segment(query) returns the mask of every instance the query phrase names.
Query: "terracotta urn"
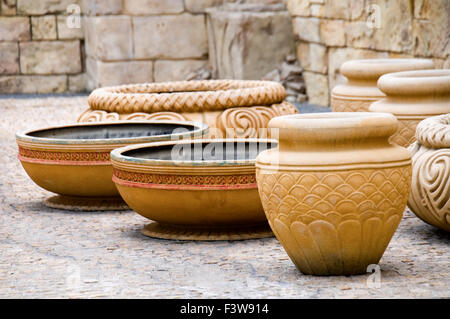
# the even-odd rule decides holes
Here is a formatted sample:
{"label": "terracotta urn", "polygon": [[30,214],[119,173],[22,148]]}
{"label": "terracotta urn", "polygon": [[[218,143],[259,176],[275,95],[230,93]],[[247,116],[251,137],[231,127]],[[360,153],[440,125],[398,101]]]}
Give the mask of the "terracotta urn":
{"label": "terracotta urn", "polygon": [[377,88],[377,82],[380,77],[385,74],[395,72],[411,70],[430,69],[434,68],[434,64],[432,60],[424,59],[362,59],[360,60],[351,60],[342,64],[340,68],[340,73],[346,77],[347,82],[336,86],[332,89],[331,100],[331,107],[334,112],[354,112],[356,111],[367,112],[370,105],[374,102],[386,96],[381,90]]}
{"label": "terracotta urn", "polygon": [[409,208],[421,219],[429,224],[440,228],[446,231],[450,231],[450,114],[438,116],[429,118],[419,123],[416,130],[417,142],[413,143],[409,148],[412,154],[412,188],[408,203]]}
{"label": "terracotta urn", "polygon": [[217,139],[204,139],[200,140],[185,140],[135,145],[117,149],[111,152],[111,158],[114,169],[113,180],[126,203],[139,214],[153,221],[143,229],[142,233],[150,237],[186,240],[231,240],[269,237],[273,236],[264,213],[258,193],[255,175],[255,158],[260,151],[276,146],[276,140],[248,139],[221,140]]}
{"label": "terracotta urn", "polygon": [[378,263],[398,226],[405,208],[410,189],[411,171],[411,155],[405,148],[389,143],[388,138],[397,130],[397,120],[392,114],[361,112],[356,113],[337,112],[333,113],[316,113],[278,117],[270,121],[269,126],[279,129],[279,147],[261,153],[256,160],[256,175],[261,200],[271,228],[298,269],[304,274],[323,275],[345,275],[365,273],[368,265]]}
{"label": "terracotta urn", "polygon": [[59,195],[45,200],[46,205],[55,208],[71,210],[111,210],[128,209],[119,194],[112,180],[113,170],[110,160],[110,152],[115,148],[129,144],[168,140],[175,138],[182,138],[200,137],[207,132],[207,126],[201,123],[158,121],[150,122],[131,121],[125,122],[70,124],[16,133],[16,139],[19,149],[19,159],[26,172],[33,181],[42,188]]}
{"label": "terracotta urn", "polygon": [[90,95],[88,100],[90,108],[80,115],[78,122],[85,122],[123,120],[175,120],[203,122],[210,127],[210,136],[214,138],[243,138],[270,137],[267,127],[269,120],[275,116],[298,113],[296,107],[284,100],[286,93],[284,87],[277,82],[265,81],[233,80],[206,80],[204,81],[182,81],[136,84],[100,88],[93,91]]}
{"label": "terracotta urn", "polygon": [[373,112],[389,112],[396,116],[399,121],[399,130],[391,137],[391,141],[405,147],[409,146],[416,140],[415,136],[416,128],[419,122],[429,117],[443,114],[450,113],[450,69],[425,70],[401,72],[383,75],[378,82],[378,87],[386,94],[385,98],[372,104],[369,109]]}

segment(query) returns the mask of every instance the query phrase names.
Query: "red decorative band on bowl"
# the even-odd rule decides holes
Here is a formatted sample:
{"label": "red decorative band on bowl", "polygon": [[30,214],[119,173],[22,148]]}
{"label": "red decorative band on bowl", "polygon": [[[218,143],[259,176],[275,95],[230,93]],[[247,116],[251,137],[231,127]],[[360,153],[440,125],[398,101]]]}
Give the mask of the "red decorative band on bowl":
{"label": "red decorative band on bowl", "polygon": [[113,180],[116,184],[132,187],[169,189],[198,190],[203,190],[207,189],[211,190],[218,189],[252,189],[257,188],[257,186],[255,174],[231,175],[169,175],[142,173],[124,171],[115,168],[114,171]]}
{"label": "red decorative band on bowl", "polygon": [[37,163],[54,164],[69,165],[110,165],[110,152],[64,152],[46,151],[27,149],[19,146],[19,153],[18,157],[20,161],[30,162]]}

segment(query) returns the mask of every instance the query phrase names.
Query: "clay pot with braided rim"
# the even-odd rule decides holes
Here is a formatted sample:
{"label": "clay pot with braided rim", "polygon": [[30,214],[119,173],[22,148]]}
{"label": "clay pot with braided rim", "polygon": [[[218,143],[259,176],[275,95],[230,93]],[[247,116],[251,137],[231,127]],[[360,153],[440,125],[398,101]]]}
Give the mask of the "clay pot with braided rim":
{"label": "clay pot with braided rim", "polygon": [[400,221],[410,192],[411,160],[409,152],[400,146],[388,143],[388,138],[397,130],[397,120],[391,114],[362,112],[348,113],[339,112],[283,116],[271,120],[268,126],[279,129],[279,147],[262,152],[256,159],[256,174],[259,192],[270,226],[292,260],[302,273],[318,275],[345,275],[365,273],[369,264],[378,264]]}
{"label": "clay pot with braided rim", "polygon": [[399,128],[395,134],[391,137],[391,141],[405,147],[409,146],[416,140],[415,136],[416,128],[419,122],[429,117],[443,114],[450,113],[450,69],[438,69],[434,70],[425,70],[400,72],[383,75],[378,82],[379,89],[385,93],[386,97],[372,104],[369,109],[372,112],[389,112],[396,116],[399,121]]}
{"label": "clay pot with braided rim", "polygon": [[180,120],[202,122],[210,126],[210,133],[212,137],[236,137],[245,138],[270,136],[266,129],[270,119],[276,116],[297,113],[297,108],[284,100],[286,95],[284,87],[276,82],[264,81],[222,80],[208,80],[206,81],[181,81],[137,84],[100,88],[93,91],[90,95],[88,100],[90,108],[80,115],[78,121],[83,122],[121,120]]}
{"label": "clay pot with braided rim", "polygon": [[410,146],[409,149],[413,155],[412,160],[412,190],[408,201],[408,205],[413,212],[421,219],[429,224],[450,232],[450,114],[438,116],[429,118],[419,123],[416,130],[416,135],[417,141]]}
{"label": "clay pot with braided rim", "polygon": [[432,60],[424,59],[363,59],[359,60],[351,60],[342,64],[339,71],[349,80],[344,84],[337,85],[333,88],[331,96],[331,107],[334,112],[354,112],[356,111],[367,112],[370,105],[374,102],[385,97],[385,94],[377,88],[377,80],[383,75],[389,73],[411,70],[430,69],[434,68],[434,64]]}

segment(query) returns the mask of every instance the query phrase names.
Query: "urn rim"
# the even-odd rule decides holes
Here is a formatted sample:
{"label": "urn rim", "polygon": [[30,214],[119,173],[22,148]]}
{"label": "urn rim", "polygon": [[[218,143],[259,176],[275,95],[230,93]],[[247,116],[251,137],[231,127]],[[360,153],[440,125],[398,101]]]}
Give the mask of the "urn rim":
{"label": "urn rim", "polygon": [[389,73],[403,71],[423,69],[433,69],[434,65],[433,61],[429,59],[417,58],[382,58],[380,59],[361,59],[346,61],[341,66],[340,71],[346,78],[361,80],[376,80],[383,75]]}

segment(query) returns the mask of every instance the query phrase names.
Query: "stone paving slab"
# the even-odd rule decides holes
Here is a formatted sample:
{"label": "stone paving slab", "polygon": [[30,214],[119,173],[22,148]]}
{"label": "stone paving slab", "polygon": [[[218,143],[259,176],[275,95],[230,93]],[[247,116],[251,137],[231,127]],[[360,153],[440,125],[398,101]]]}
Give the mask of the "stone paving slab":
{"label": "stone paving slab", "polygon": [[148,220],[133,212],[70,212],[46,208],[41,202],[52,194],[41,189],[28,178],[18,161],[14,133],[19,130],[66,123],[74,120],[87,106],[87,96],[51,97],[0,98],[0,161],[0,298],[208,298],[212,297],[235,298],[366,298],[450,297],[449,251],[450,235],[426,224],[407,211],[381,262],[381,286],[373,285],[374,274],[344,277],[318,277],[301,275],[275,238],[232,242],[191,242],[160,240],[145,237],[138,232]]}

